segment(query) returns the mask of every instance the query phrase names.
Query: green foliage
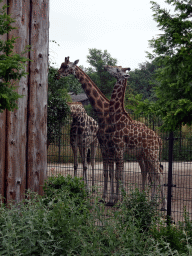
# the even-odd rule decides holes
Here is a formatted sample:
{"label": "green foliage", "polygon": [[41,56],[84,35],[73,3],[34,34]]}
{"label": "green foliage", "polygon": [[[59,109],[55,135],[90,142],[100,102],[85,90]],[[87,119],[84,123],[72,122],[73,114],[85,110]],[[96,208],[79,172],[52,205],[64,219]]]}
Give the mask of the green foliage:
{"label": "green foliage", "polygon": [[[22,77],[27,75],[28,73],[24,71],[26,65],[25,62],[30,60],[26,58],[14,53],[12,49],[15,47],[13,45],[16,41],[17,37],[13,37],[5,41],[0,40],[0,53],[1,51],[0,60],[0,112],[6,109],[12,111],[18,108],[17,104],[17,100],[23,96],[18,94],[15,90],[17,88],[15,85]],[[0,35],[7,34],[13,29],[17,29],[16,27],[12,27],[10,24],[16,21],[9,16],[11,15],[7,15],[5,10],[9,6],[5,5],[0,10]],[[29,51],[29,46],[27,46],[25,51],[20,54],[23,54]]]}
{"label": "green foliage", "polygon": [[85,105],[84,107],[86,111],[87,114],[96,120],[97,120],[98,116],[97,118],[97,115],[93,109],[91,105],[92,104],[87,104],[89,105]]}
{"label": "green foliage", "polygon": [[86,205],[84,207],[85,213],[81,211],[81,215],[77,206],[76,208],[73,200],[71,200],[63,194],[62,198],[58,194],[57,202],[49,200],[48,208],[44,202],[45,199],[35,194],[29,193],[28,198],[18,205],[12,205],[10,209],[3,207],[0,208],[0,222],[1,226],[0,237],[0,254],[5,255],[74,255],[80,252],[83,246],[81,242],[81,238],[77,240],[78,235],[85,234],[85,227],[83,231],[82,225],[85,226],[89,218],[89,216]]}
{"label": "green foliage", "polygon": [[107,71],[104,70],[104,65],[116,65],[117,61],[116,59],[112,58],[110,54],[105,49],[103,53],[101,50],[100,50],[93,48],[94,49],[89,49],[89,54],[87,58],[88,63],[93,67],[84,70],[87,74],[93,81],[98,87],[106,97],[110,97],[115,83],[116,83],[116,79],[110,75]]}
{"label": "green foliage", "polygon": [[[138,94],[142,94],[142,100],[145,99],[154,100],[155,98],[154,92],[153,91],[153,87],[157,86],[156,85],[156,82],[154,78],[153,77],[157,68],[157,66],[152,62],[153,63],[147,62],[146,62],[142,64],[139,64],[139,69],[135,69],[134,71],[130,71],[129,74],[130,76],[128,80],[128,85],[129,93],[130,95],[130,88],[134,95]],[[126,94],[125,99],[128,100],[129,100],[129,96],[126,90]]]}
{"label": "green foliage", "polygon": [[157,217],[157,203],[154,199],[154,201],[149,201],[149,194],[148,196],[146,192],[141,192],[137,189],[134,191],[132,190],[130,195],[125,198],[122,206],[123,212],[123,221],[125,222],[129,220],[131,215],[131,217],[134,222],[135,226],[139,228],[142,232],[144,231],[148,231],[152,223],[152,221],[155,221]]}
{"label": "green foliage", "polygon": [[61,134],[61,129],[69,112],[69,108],[66,101],[70,101],[70,98],[67,92],[68,91],[68,87],[67,78],[62,78],[59,80],[55,80],[55,76],[58,70],[52,67],[49,67],[48,82],[48,111],[47,126],[47,130],[48,144],[56,142]]}
{"label": "green foliage", "polygon": [[[99,207],[97,203],[92,203],[91,209],[89,198],[83,197],[80,205],[75,202],[76,197],[80,194],[83,183],[77,178],[74,180],[70,177],[65,178],[63,176],[50,178],[50,184],[55,184],[55,194],[52,187],[47,188],[50,194],[42,197],[33,192],[28,191],[26,198],[23,202],[6,207],[1,204],[0,209],[0,255],[67,255],[119,255],[142,255],[191,255],[191,223],[186,214],[185,223],[177,228],[171,226],[167,228],[162,226],[159,230],[160,223],[158,218],[152,220],[151,208],[154,215],[153,207],[146,199],[145,195],[141,194],[137,191],[126,198],[118,210],[110,210],[107,214],[111,219],[103,218],[104,213],[106,214],[104,207]],[[101,221],[104,226],[97,226],[97,219]],[[74,186],[77,193],[72,192]]]}
{"label": "green foliage", "polygon": [[[66,77],[65,80],[67,81],[68,87],[68,91],[71,92],[75,92],[73,93],[78,94],[82,92],[83,92],[83,90],[80,83],[73,75],[70,75]],[[83,70],[83,67],[82,68]]]}
{"label": "green foliage", "polygon": [[191,81],[192,71],[192,45],[191,41],[192,37],[192,24],[189,19],[191,16],[192,10],[192,6],[188,1],[183,2],[170,0],[167,0],[166,3],[175,5],[175,14],[171,15],[166,9],[160,9],[160,6],[156,3],[152,1],[152,10],[155,12],[153,16],[158,23],[159,28],[165,32],[156,39],[150,40],[150,46],[154,48],[153,54],[148,54],[149,58],[153,59],[153,57],[161,68],[157,69],[156,74],[156,78],[160,85],[156,87],[156,94],[158,99],[156,105],[152,106],[154,110],[158,110],[163,117],[164,125],[163,123],[163,128],[167,130],[174,130],[182,124],[192,124],[192,85]]}
{"label": "green foliage", "polygon": [[67,193],[68,190],[68,195],[70,198],[74,198],[78,199],[78,202],[83,200],[86,199],[87,195],[87,192],[83,181],[82,180],[76,177],[72,178],[69,174],[67,177],[65,177],[59,174],[58,177],[54,177],[54,176],[48,178],[44,185],[44,190],[47,197],[52,198],[54,195],[55,197],[55,192],[58,194],[63,193]]}
{"label": "green foliage", "polygon": [[[152,234],[155,239],[160,242],[162,241],[162,237],[170,246],[170,247],[176,249],[179,254],[184,253],[183,255],[187,255],[188,250],[187,246],[187,242],[185,232],[184,233],[182,228],[181,230],[180,228],[173,225],[168,226],[168,227],[163,224],[160,224],[158,228],[155,225],[151,231]],[[166,250],[165,249],[162,244],[162,251],[164,254]]]}

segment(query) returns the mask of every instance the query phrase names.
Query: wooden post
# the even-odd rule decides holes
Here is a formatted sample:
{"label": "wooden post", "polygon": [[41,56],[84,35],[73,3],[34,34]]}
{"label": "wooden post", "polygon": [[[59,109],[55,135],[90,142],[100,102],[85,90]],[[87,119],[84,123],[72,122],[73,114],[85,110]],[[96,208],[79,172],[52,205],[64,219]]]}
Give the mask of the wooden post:
{"label": "wooden post", "polygon": [[48,75],[48,53],[49,31],[49,0],[38,0],[32,1],[31,12],[31,26],[30,37],[32,48],[30,59],[34,60],[30,64],[29,91],[29,104],[28,109],[29,113],[28,118],[28,170],[27,187],[32,190],[38,192],[39,194],[43,194],[42,186],[47,172],[47,109]]}
{"label": "wooden post", "polygon": [[13,112],[5,111],[0,116],[0,141],[1,145],[0,150],[0,173],[1,177],[0,188],[0,193],[6,197],[6,203],[14,200],[18,202],[22,200],[26,189],[30,189],[37,192],[42,195],[43,191],[42,186],[46,177],[47,167],[47,100],[48,78],[48,40],[49,18],[49,7],[48,9],[49,0],[38,0],[34,1],[16,0],[2,1],[1,6],[5,4],[10,6],[6,12],[17,21],[11,25],[18,27],[18,30],[12,30],[7,36],[9,40],[12,36],[19,37],[14,45],[14,52],[20,54],[24,49],[26,45],[31,45],[32,52],[24,54],[25,57],[29,58],[34,62],[28,62],[25,70],[30,74],[21,79],[18,84],[18,93],[25,96],[18,100],[18,109]]}
{"label": "wooden post", "polygon": [[[6,111],[2,112],[4,113],[0,113],[0,192],[1,196],[5,197],[5,151],[6,133]],[[7,39],[7,35],[5,34],[3,35],[1,35],[1,39],[5,41]],[[1,4],[0,2],[0,9],[6,2],[6,0],[3,0]]]}

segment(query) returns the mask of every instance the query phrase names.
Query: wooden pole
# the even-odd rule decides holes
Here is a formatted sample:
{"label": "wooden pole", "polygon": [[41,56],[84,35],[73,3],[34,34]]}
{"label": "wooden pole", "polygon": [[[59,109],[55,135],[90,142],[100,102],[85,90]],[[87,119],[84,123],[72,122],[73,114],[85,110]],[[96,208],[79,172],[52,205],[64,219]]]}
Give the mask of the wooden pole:
{"label": "wooden pole", "polygon": [[[1,196],[5,197],[5,155],[6,131],[6,111],[2,112],[4,113],[0,113],[0,192]],[[7,38],[7,35],[5,34],[3,35],[1,35],[1,38],[4,42]],[[0,7],[1,9],[3,5],[6,4],[6,0],[4,0],[0,3]]]}
{"label": "wooden pole", "polygon": [[42,186],[46,177],[47,171],[47,102],[48,80],[48,60],[49,26],[49,0],[37,0],[35,1],[31,1],[31,12],[30,35],[30,43],[32,46],[32,50],[30,54],[30,59],[34,60],[30,64],[29,90],[28,121],[28,157],[27,161],[28,163],[27,170],[28,168],[27,187],[30,189],[37,192],[42,195],[43,194],[43,190]]}
{"label": "wooden pole", "polygon": [[5,111],[0,116],[0,191],[1,195],[5,196],[7,204],[13,200],[17,202],[21,201],[25,195],[25,190],[29,189],[42,195],[43,191],[42,187],[47,173],[47,95],[48,85],[48,69],[49,15],[49,0],[37,0],[31,1],[17,0],[2,1],[1,6],[5,4],[10,6],[6,12],[17,21],[11,25],[17,27],[17,30],[12,30],[8,35],[4,35],[3,41],[12,37],[19,37],[14,45],[14,52],[20,54],[24,49],[26,45],[31,45],[32,52],[22,55],[30,59],[34,62],[28,62],[25,70],[29,75],[21,79],[17,85],[18,87],[17,92],[25,97],[18,99],[18,109],[13,112]]}

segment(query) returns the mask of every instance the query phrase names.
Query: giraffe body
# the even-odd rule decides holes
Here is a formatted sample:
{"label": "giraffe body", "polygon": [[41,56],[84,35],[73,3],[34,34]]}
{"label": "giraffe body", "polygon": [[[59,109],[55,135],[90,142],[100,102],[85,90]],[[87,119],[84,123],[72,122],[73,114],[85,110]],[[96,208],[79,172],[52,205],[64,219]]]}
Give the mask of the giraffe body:
{"label": "giraffe body", "polygon": [[92,117],[88,116],[82,104],[78,102],[76,103],[67,103],[70,107],[71,113],[73,120],[71,125],[70,136],[70,143],[73,151],[74,157],[74,176],[77,176],[77,170],[78,166],[77,153],[78,147],[82,159],[83,165],[83,179],[87,185],[88,187],[87,174],[87,157],[88,149],[90,149],[91,153],[92,176],[92,186],[94,186],[94,170],[95,160],[96,150],[98,146],[97,131],[98,133],[98,125],[97,123]]}
{"label": "giraffe body", "polygon": [[116,196],[118,199],[119,189],[119,181],[124,182],[123,173],[124,168],[123,165],[123,155],[126,149],[128,154],[136,156],[140,166],[142,175],[142,189],[145,190],[145,186],[147,174],[152,185],[152,199],[154,199],[156,193],[156,189],[157,183],[161,187],[162,209],[166,209],[166,201],[164,198],[163,180],[162,173],[163,171],[159,162],[159,155],[161,152],[162,142],[160,137],[152,130],[143,124],[137,121],[133,121],[125,110],[124,107],[124,97],[127,80],[128,76],[125,71],[127,70],[120,67],[105,66],[105,69],[115,77],[117,78],[117,82],[114,87],[110,102],[109,112],[111,125],[109,127],[108,132],[110,133],[111,143],[113,146],[113,153],[116,158],[115,160],[117,164],[116,174],[117,184],[116,192]]}
{"label": "giraffe body", "polygon": [[[107,172],[114,169],[114,156],[110,152],[108,144],[109,138],[105,131],[107,126],[109,122],[109,101],[103,94],[95,84],[87,75],[86,73],[77,66],[78,60],[74,62],[69,62],[69,57],[66,57],[64,62],[61,65],[60,69],[58,70],[58,74],[57,79],[63,76],[67,76],[72,73],[79,81],[81,83],[82,87],[86,94],[93,108],[97,115],[99,128],[98,133],[98,138],[101,150],[103,161],[104,184],[104,188],[102,197],[104,202],[107,195],[108,173],[113,184],[113,171]],[[112,199],[110,196],[110,205]]]}

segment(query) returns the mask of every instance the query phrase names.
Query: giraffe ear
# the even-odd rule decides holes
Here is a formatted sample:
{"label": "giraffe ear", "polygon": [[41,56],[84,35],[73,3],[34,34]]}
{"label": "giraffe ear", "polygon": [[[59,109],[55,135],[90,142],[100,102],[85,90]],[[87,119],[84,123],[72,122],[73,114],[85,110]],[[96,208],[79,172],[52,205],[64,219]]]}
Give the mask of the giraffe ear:
{"label": "giraffe ear", "polygon": [[80,60],[76,60],[73,64],[73,65],[77,65],[79,61]]}
{"label": "giraffe ear", "polygon": [[130,71],[132,69],[128,68],[122,68],[122,71],[127,72],[125,71]]}

